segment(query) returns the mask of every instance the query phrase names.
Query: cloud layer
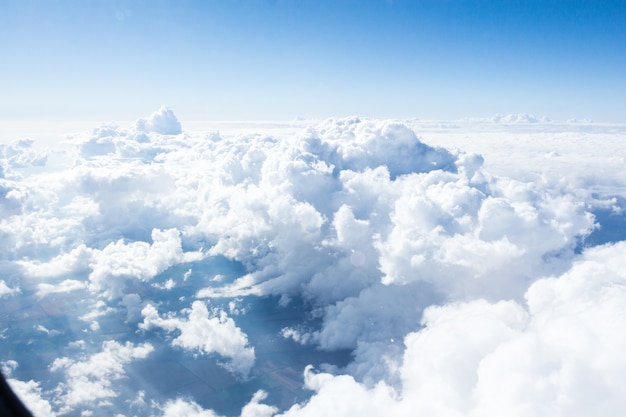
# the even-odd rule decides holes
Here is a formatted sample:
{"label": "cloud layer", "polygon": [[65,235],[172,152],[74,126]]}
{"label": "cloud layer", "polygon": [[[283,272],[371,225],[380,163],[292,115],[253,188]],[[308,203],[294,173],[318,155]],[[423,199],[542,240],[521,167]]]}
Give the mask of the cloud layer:
{"label": "cloud layer", "polygon": [[[490,173],[481,155],[427,144],[406,124],[388,120],[330,119],[300,130],[295,134],[184,132],[171,109],[163,108],[129,128],[107,125],[74,136],[68,144],[66,165],[44,168],[45,158],[27,140],[3,147],[0,211],[1,278],[0,295],[4,303],[3,335],[18,354],[3,352],[16,391],[43,416],[99,410],[148,416],[192,415],[290,416],[331,415],[588,415],[591,408],[614,414],[623,404],[618,394],[624,386],[620,333],[623,299],[623,243],[585,249],[585,238],[599,230],[592,212],[599,208],[619,214],[621,197],[593,194],[566,180],[514,178]],[[142,376],[135,362],[150,358],[170,372],[167,379],[136,388],[154,377]],[[501,117],[497,125],[512,123],[525,125],[529,120]],[[311,398],[301,393],[302,376]],[[339,360],[340,352],[350,352],[350,360]],[[311,352],[303,362],[295,352]],[[292,351],[277,351],[288,343]]]}

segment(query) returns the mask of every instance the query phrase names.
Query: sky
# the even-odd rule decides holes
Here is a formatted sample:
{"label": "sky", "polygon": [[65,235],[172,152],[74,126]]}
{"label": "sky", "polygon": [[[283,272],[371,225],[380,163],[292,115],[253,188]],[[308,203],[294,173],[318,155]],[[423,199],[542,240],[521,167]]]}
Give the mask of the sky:
{"label": "sky", "polygon": [[623,2],[595,1],[135,1],[0,1],[0,370],[36,417],[121,416],[149,417],[468,416],[568,417],[624,414],[626,381],[626,323],[626,101],[626,7]]}
{"label": "sky", "polygon": [[626,80],[626,7],[622,1],[484,1],[431,0],[303,1],[280,0],[178,1],[58,1],[0,0],[0,90],[0,120],[130,120],[168,104],[182,120],[284,120],[346,116],[448,119],[526,113],[562,120],[574,118],[608,122],[626,122]]}

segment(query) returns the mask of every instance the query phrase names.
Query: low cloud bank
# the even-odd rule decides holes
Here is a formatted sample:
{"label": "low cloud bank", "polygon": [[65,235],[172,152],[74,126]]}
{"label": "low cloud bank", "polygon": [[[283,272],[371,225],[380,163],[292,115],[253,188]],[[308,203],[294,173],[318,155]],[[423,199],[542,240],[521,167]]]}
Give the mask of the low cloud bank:
{"label": "low cloud bank", "polygon": [[[82,320],[91,324],[80,337],[103,337],[99,321],[125,310],[124,324],[140,338],[148,334],[183,352],[223,359],[222,365],[242,381],[254,373],[258,352],[249,333],[244,332],[245,312],[231,316],[213,303],[274,295],[282,307],[300,301],[306,310],[303,321],[286,323],[281,332],[267,336],[288,339],[326,351],[350,349],[353,359],[345,368],[306,368],[304,385],[314,393],[310,400],[279,410],[268,393],[261,389],[243,409],[241,416],[445,415],[588,415],[591,406],[607,415],[623,408],[624,370],[619,354],[626,346],[618,331],[624,312],[623,243],[581,251],[583,239],[596,228],[588,202],[562,184],[517,181],[485,172],[481,156],[428,145],[403,123],[353,118],[329,119],[288,138],[259,134],[185,134],[171,109],[163,108],[129,128],[103,126],[73,138],[75,165],[48,175],[2,178],[0,240],[7,277],[0,280],[1,299],[19,298],[23,287],[45,303],[62,294],[77,293],[85,296]],[[152,354],[152,344],[106,342],[99,353],[50,359],[49,370],[65,379],[53,392],[18,380],[12,382],[34,406],[50,405],[51,415],[115,402],[118,394],[111,383],[125,377],[124,365]],[[196,399],[180,397],[145,402],[133,412],[148,415],[217,416]],[[243,273],[231,281],[207,270],[207,259],[224,258],[242,266]],[[175,292],[183,286],[194,289],[192,298]]]}

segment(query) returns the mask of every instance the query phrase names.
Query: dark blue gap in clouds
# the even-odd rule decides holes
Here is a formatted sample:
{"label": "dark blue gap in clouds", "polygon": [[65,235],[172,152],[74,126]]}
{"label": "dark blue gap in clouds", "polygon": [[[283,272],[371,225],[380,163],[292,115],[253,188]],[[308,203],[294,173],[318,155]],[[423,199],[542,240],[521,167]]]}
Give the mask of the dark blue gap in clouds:
{"label": "dark blue gap in clouds", "polygon": [[593,230],[591,234],[585,238],[582,244],[581,250],[585,247],[591,247],[626,240],[626,198],[615,196],[617,211],[610,208],[599,208],[592,210],[599,227]]}
{"label": "dark blue gap in clouds", "polygon": [[[19,365],[11,376],[22,381],[34,380],[40,384],[46,398],[50,399],[53,391],[66,378],[63,369],[52,373],[49,366],[58,358],[67,357],[81,362],[102,351],[102,343],[111,339],[122,345],[129,341],[137,345],[148,342],[156,349],[144,359],[134,360],[124,366],[126,377],[113,381],[113,390],[120,395],[110,399],[111,404],[93,407],[93,416],[109,416],[117,413],[145,416],[154,414],[149,402],[155,400],[161,404],[179,397],[192,400],[225,416],[236,416],[257,390],[264,389],[269,395],[266,402],[285,409],[297,402],[305,401],[313,393],[303,388],[303,370],[309,363],[319,368],[324,362],[343,369],[351,360],[351,352],[347,350],[331,352],[320,351],[315,346],[303,346],[281,336],[283,327],[302,325],[318,329],[320,320],[311,318],[307,304],[295,297],[288,306],[280,306],[278,297],[238,297],[236,305],[246,313],[228,314],[248,336],[249,344],[255,348],[256,360],[248,380],[242,381],[218,364],[227,360],[216,355],[203,355],[170,346],[171,340],[178,336],[177,332],[167,333],[158,328],[152,331],[138,331],[138,324],[142,319],[137,310],[132,318],[121,299],[106,301],[106,306],[116,309],[93,319],[99,323],[99,330],[90,330],[91,320],[80,320],[81,316],[93,310],[97,297],[85,290],[47,295],[41,298],[36,295],[36,282],[22,286],[22,293],[2,300],[0,304],[0,329],[4,338],[0,344],[0,361],[15,360]],[[148,282],[128,279],[125,294],[138,294],[141,298],[139,309],[146,303],[155,304],[161,316],[171,312],[184,319],[180,311],[191,306],[199,289],[212,285],[221,286],[229,283],[246,272],[242,264],[223,257],[211,257],[199,262],[176,265]],[[204,299],[208,305],[229,311],[230,298]],[[153,284],[162,284],[171,278],[177,285],[171,290],[154,288]],[[72,417],[91,407],[79,405],[76,409],[63,415]],[[140,391],[145,391],[145,405],[133,403]],[[210,281],[215,274],[223,275],[223,281]],[[187,279],[182,278],[188,270],[192,270]],[[82,340],[82,347],[72,344]]]}
{"label": "dark blue gap in clouds", "polygon": [[[303,389],[303,370],[309,363],[317,367],[323,364],[330,364],[340,368],[345,367],[351,360],[351,351],[343,350],[330,352],[322,351],[313,346],[304,346],[281,336],[281,329],[311,321],[306,304],[301,300],[295,299],[287,306],[280,306],[278,297],[271,296],[265,297],[249,296],[239,298],[239,305],[247,311],[243,314],[230,316],[248,337],[249,343],[255,350],[256,359],[248,380],[243,381],[220,366],[225,360],[216,355],[201,355],[168,346],[164,341],[178,335],[173,334],[166,336],[159,330],[138,334],[135,343],[149,341],[157,349],[145,360],[132,362],[127,368],[136,389],[146,390],[146,398],[154,399],[162,403],[179,397],[193,400],[205,408],[215,410],[219,415],[238,416],[243,406],[249,402],[255,392],[261,388],[269,394],[266,403],[285,409],[296,403],[308,399],[313,392]],[[227,310],[231,298],[209,300],[209,305]]]}
{"label": "dark blue gap in clouds", "polygon": [[[254,347],[256,359],[248,380],[242,381],[218,364],[227,360],[216,355],[200,355],[169,346],[169,341],[178,335],[177,331],[168,335],[158,329],[145,332],[130,332],[124,336],[123,328],[128,325],[119,314],[99,319],[103,331],[121,336],[121,340],[130,340],[135,343],[150,342],[157,349],[147,359],[133,362],[128,367],[131,381],[124,386],[146,391],[146,398],[152,398],[162,403],[180,397],[193,400],[205,408],[215,410],[219,415],[238,416],[243,407],[260,388],[268,393],[267,403],[285,409],[297,402],[305,401],[313,393],[303,388],[303,372],[305,367],[310,364],[318,368],[323,364],[329,364],[341,369],[348,365],[352,358],[350,350],[322,351],[311,345],[304,346],[282,336],[282,328],[300,326],[315,329],[321,327],[321,319],[313,317],[310,313],[311,306],[295,296],[287,306],[280,305],[279,296],[247,296],[245,297],[204,299],[209,308],[223,308],[248,337],[249,345]],[[191,306],[199,289],[209,287],[224,287],[247,272],[243,264],[222,256],[214,256],[197,262],[173,266],[154,278],[150,283],[162,285],[170,278],[176,282],[176,286],[170,290],[162,290],[137,281],[127,292],[139,294],[143,303],[153,303],[162,316],[172,311],[182,318],[186,318],[180,311]],[[240,314],[231,314],[229,306],[230,301],[236,301]],[[190,269],[191,273],[186,280],[182,278]],[[218,281],[212,279],[218,274],[223,277]]]}

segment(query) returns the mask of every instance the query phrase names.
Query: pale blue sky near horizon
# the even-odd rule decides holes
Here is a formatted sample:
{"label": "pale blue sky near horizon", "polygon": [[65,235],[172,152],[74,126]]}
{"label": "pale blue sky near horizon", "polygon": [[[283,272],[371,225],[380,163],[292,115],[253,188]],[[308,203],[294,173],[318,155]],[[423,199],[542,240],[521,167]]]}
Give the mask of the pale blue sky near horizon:
{"label": "pale blue sky near horizon", "polygon": [[626,123],[626,1],[559,1],[416,0],[311,1],[279,0],[134,1],[0,0],[0,120],[131,120],[151,113],[162,105],[170,106],[181,120],[248,120],[310,118],[353,115],[376,117],[450,119],[522,112],[562,120],[584,118],[607,122]]}

